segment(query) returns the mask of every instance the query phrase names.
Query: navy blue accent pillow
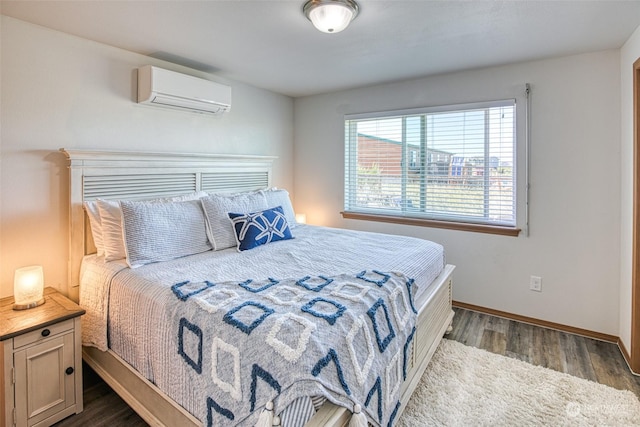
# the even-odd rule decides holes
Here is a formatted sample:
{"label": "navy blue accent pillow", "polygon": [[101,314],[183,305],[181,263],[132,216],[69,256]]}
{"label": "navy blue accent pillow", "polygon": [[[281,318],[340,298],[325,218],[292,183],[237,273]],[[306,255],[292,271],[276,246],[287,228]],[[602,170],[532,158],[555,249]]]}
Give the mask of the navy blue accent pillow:
{"label": "navy blue accent pillow", "polygon": [[227,213],[232,222],[238,250],[243,251],[251,249],[275,241],[291,239],[293,238],[282,207],[277,205],[277,207],[247,214],[231,213]]}

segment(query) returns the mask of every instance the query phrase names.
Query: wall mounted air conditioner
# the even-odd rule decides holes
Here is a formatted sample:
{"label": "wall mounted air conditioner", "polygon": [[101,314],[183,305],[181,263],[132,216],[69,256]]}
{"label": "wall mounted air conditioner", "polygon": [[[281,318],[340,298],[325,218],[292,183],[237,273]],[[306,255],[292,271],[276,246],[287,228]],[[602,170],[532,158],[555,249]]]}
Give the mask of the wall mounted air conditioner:
{"label": "wall mounted air conditioner", "polygon": [[231,109],[231,87],[207,80],[148,65],[138,68],[138,103],[147,104],[211,114],[223,114]]}

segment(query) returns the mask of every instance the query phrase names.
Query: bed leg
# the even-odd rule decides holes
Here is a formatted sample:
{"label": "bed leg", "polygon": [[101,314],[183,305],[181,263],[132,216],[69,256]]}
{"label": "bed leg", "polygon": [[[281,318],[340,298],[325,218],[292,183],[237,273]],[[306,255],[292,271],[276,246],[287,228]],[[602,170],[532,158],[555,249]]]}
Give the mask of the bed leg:
{"label": "bed leg", "polygon": [[452,314],[451,319],[451,320],[445,332],[445,335],[449,335],[453,330],[453,318],[455,317],[455,313],[452,309],[451,314]]}

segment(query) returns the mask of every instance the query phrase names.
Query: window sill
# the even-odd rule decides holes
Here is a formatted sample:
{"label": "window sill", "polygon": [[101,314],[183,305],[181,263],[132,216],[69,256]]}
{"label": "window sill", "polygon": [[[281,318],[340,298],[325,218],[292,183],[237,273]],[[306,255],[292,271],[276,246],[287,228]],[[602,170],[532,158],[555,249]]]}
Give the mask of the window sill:
{"label": "window sill", "polygon": [[350,212],[341,212],[343,218],[361,220],[391,223],[418,226],[475,232],[500,235],[517,237],[522,229],[512,227],[498,226],[448,221],[442,221],[426,219],[397,216]]}

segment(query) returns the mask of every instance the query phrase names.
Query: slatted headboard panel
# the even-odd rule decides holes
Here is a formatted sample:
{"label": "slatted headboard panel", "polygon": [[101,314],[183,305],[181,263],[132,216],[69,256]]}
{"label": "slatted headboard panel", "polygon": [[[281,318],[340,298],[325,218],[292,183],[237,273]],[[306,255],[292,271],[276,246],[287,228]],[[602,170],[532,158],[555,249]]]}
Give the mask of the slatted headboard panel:
{"label": "slatted headboard panel", "polygon": [[179,195],[196,191],[219,192],[234,192],[255,190],[271,186],[272,165],[275,157],[259,156],[133,152],[60,149],[68,157],[69,165],[70,201],[69,274],[68,293],[73,300],[78,301],[80,264],[84,255],[95,252],[88,221],[82,205],[85,200],[106,199],[116,199],[139,200]]}
{"label": "slatted headboard panel", "polygon": [[144,198],[150,195],[157,196],[159,195],[164,196],[191,192],[197,185],[197,178],[195,174],[191,173],[183,173],[179,174],[155,175],[150,174],[111,176],[85,176],[83,182],[83,192],[84,200],[92,200],[100,198],[105,199],[121,199]]}

